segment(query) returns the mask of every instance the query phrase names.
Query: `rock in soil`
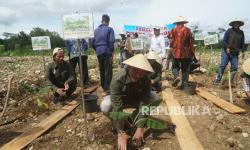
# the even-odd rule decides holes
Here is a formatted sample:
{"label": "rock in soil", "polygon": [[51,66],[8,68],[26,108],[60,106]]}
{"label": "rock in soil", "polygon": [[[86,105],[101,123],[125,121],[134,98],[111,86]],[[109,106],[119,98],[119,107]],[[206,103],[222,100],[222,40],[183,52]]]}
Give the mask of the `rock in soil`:
{"label": "rock in soil", "polygon": [[211,126],[210,124],[209,130],[213,132],[217,129],[215,128],[217,127],[215,123],[214,122]]}
{"label": "rock in soil", "polygon": [[235,132],[242,132],[242,128],[239,126],[237,126],[233,128],[232,131]]}
{"label": "rock in soil", "polygon": [[236,145],[237,141],[231,137],[226,140],[226,145],[228,145],[230,147],[234,147]]}
{"label": "rock in soil", "polygon": [[248,133],[242,133],[242,135],[245,139],[246,138],[249,136]]}

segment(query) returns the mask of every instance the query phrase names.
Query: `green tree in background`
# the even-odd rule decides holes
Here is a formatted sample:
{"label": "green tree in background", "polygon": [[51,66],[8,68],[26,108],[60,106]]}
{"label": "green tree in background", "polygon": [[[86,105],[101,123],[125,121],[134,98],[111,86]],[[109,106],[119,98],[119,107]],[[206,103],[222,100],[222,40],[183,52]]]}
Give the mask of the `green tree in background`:
{"label": "green tree in background", "polygon": [[16,50],[19,52],[21,52],[25,50],[31,50],[32,48],[31,37],[38,36],[50,36],[51,46],[52,49],[56,47],[65,47],[65,45],[64,41],[57,32],[52,32],[46,29],[43,29],[39,27],[35,27],[37,28],[33,28],[29,34],[28,34],[23,31],[21,31],[17,34],[13,33],[5,32],[2,34],[4,38],[2,39],[0,39],[1,50],[3,51]]}

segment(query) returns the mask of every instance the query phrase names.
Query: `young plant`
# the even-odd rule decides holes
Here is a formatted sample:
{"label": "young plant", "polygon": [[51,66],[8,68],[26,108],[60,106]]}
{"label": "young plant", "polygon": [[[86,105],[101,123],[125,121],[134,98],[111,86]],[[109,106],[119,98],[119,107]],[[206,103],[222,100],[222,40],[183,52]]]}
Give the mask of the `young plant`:
{"label": "young plant", "polygon": [[[142,114],[141,107],[140,110],[135,113],[137,114],[132,113],[132,114],[124,112],[110,112],[109,114],[109,118],[113,121],[119,121],[124,120],[129,126],[128,130],[125,132],[132,134],[133,134],[133,131],[135,131],[137,127],[135,127],[139,124],[143,123],[145,128],[158,129],[166,129],[167,127],[165,122],[161,122],[161,121],[155,119],[149,118],[146,116],[142,116],[141,112]],[[147,107],[149,108],[152,106],[158,106],[161,102],[161,100],[157,100],[143,107]],[[142,112],[145,114],[150,114],[150,109],[147,109],[147,112]]]}

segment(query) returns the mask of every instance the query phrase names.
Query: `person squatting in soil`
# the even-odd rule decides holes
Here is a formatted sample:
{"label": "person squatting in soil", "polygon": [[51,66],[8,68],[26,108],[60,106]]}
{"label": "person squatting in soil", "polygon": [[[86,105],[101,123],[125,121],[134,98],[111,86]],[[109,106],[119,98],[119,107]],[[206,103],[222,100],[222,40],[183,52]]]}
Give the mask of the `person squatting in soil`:
{"label": "person squatting in soil", "polygon": [[75,91],[77,82],[75,73],[70,63],[64,61],[64,53],[63,49],[59,48],[55,48],[53,51],[53,62],[49,64],[46,70],[46,79],[50,82],[49,84],[54,92],[53,102],[56,104],[58,102],[65,102],[72,94]]}
{"label": "person squatting in soil", "polygon": [[242,57],[244,60],[244,48],[245,40],[244,33],[241,29],[240,31],[240,27],[244,25],[244,22],[237,20],[231,22],[228,24],[232,27],[225,32],[223,40],[223,48],[221,51],[221,63],[218,72],[214,81],[214,84],[217,85],[221,83],[221,80],[225,69],[229,61],[230,61],[231,65],[231,70],[230,68],[231,74],[231,82],[234,83],[233,80],[237,72],[238,68],[238,56],[241,51],[243,53]]}
{"label": "person squatting in soil", "polygon": [[[82,75],[83,80],[83,84],[84,86],[88,86],[89,84],[89,77],[87,61],[88,59],[87,52],[88,48],[88,44],[85,39],[80,39],[79,42],[79,46],[81,54],[82,66],[82,71],[83,75]],[[79,53],[77,47],[77,40],[72,39],[70,40],[66,40],[65,42],[66,46],[69,56],[69,61],[72,66],[74,71],[76,71],[75,70],[77,63],[80,70],[80,68]]]}
{"label": "person squatting in soil", "polygon": [[[139,112],[140,108],[144,105],[151,103],[154,101],[159,100],[159,97],[155,93],[151,91],[151,82],[149,76],[151,73],[155,73],[151,66],[146,57],[142,54],[138,54],[123,62],[125,64],[129,67],[125,68],[122,68],[117,72],[112,80],[110,90],[110,97],[103,100],[101,104],[101,112],[107,113],[111,111],[116,112],[120,112],[124,110],[122,109],[129,108],[137,108],[133,113],[134,118]],[[118,133],[118,149],[125,150],[127,149],[127,142],[129,138],[128,134],[125,131],[126,121],[122,120],[113,121],[113,125],[115,129]],[[136,128],[132,138],[135,142],[137,146],[141,146],[143,141],[143,132],[144,122],[139,122],[136,126]],[[139,118],[147,117],[140,113]]]}
{"label": "person squatting in soil", "polygon": [[102,24],[97,27],[94,32],[93,47],[95,49],[99,64],[100,76],[101,81],[101,85],[103,89],[103,91],[102,95],[108,95],[110,91],[109,90],[110,85],[112,78],[113,73],[112,68],[113,61],[114,49],[115,36],[113,28],[109,27],[110,18],[108,15],[104,14],[102,17]]}
{"label": "person squatting in soil", "polygon": [[180,81],[179,77],[179,73],[180,69],[182,71],[181,84],[180,89],[183,89],[186,84],[188,83],[190,70],[190,65],[191,61],[195,55],[195,49],[193,45],[193,39],[191,30],[187,27],[184,25],[189,22],[186,19],[181,16],[180,15],[174,23],[175,24],[176,24],[175,28],[171,30],[168,36],[168,37],[170,41],[170,46],[172,49],[172,53],[174,58],[172,68],[173,73],[174,77],[174,82],[173,80],[172,86],[176,87]]}

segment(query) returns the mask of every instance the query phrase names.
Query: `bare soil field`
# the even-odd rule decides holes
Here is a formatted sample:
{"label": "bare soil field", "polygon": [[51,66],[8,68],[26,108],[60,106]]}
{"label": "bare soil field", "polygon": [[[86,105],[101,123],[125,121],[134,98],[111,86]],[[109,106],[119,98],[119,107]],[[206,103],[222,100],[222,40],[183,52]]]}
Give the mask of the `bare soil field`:
{"label": "bare soil field", "polygon": [[[51,100],[51,93],[37,92],[46,85],[43,67],[42,57],[38,56],[28,57],[0,57],[0,110],[1,112],[7,91],[8,77],[12,74],[14,77],[11,86],[9,102],[6,113],[0,120],[0,147],[7,143],[43,120],[63,106],[53,104]],[[246,110],[245,114],[231,114],[216,106],[212,103],[204,99],[197,95],[189,95],[184,92],[174,88],[172,90],[174,97],[182,106],[186,107],[197,106],[201,112],[204,107],[210,111],[203,115],[187,115],[188,121],[205,150],[230,150],[250,149],[250,106],[245,104],[245,95],[242,90],[240,74],[240,68],[233,91],[234,104]],[[111,150],[116,149],[117,143],[117,136],[111,132],[111,123],[107,117],[100,112],[91,113],[87,114],[88,130],[88,135],[85,135],[84,121],[82,107],[78,106],[76,109],[41,136],[28,145],[25,149],[30,150],[95,150]],[[219,65],[220,57],[219,53],[213,55],[210,60],[210,55],[205,54],[201,54],[202,67],[207,69],[207,73],[195,73],[191,75],[192,80],[198,82],[200,87],[204,88],[212,94],[229,101],[228,82],[226,76],[222,85],[214,86],[212,82],[215,76],[214,68]],[[181,149],[178,142],[177,136],[168,130],[160,131],[155,131],[149,130],[145,135],[145,143],[141,149],[148,150],[177,150]],[[92,83],[99,82],[99,77],[98,63],[95,56],[90,56],[88,60],[90,78]],[[99,87],[95,92],[98,96],[98,104],[102,99],[101,93],[102,89]],[[38,100],[46,103],[49,107],[39,107]],[[172,76],[170,71],[166,71],[166,76],[171,78]],[[46,57],[46,64],[52,61],[52,58]],[[170,116],[164,116],[167,122],[171,122]],[[117,69],[117,62],[114,66],[114,73]],[[244,58],[250,58],[249,52]],[[75,99],[81,103],[80,97]],[[166,106],[163,102],[161,105]],[[243,62],[240,59],[240,64]]]}

